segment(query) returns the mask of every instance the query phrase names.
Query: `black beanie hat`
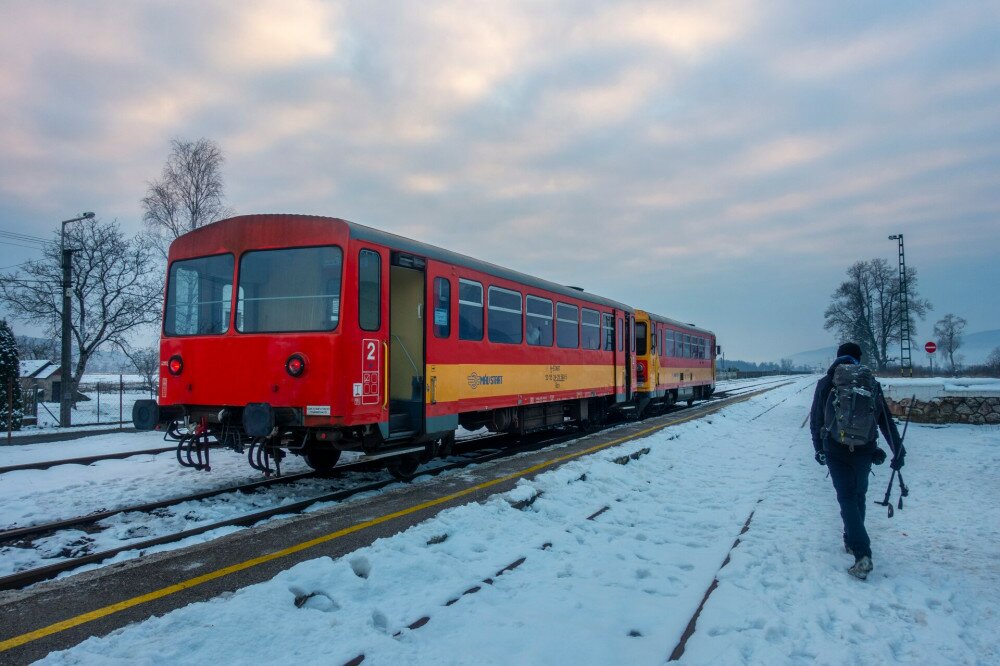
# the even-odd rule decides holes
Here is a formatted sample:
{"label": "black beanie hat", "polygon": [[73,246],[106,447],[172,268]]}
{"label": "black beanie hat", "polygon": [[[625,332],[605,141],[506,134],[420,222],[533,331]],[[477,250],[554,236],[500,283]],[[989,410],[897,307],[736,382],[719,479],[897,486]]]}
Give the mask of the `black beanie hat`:
{"label": "black beanie hat", "polygon": [[860,361],[862,354],[861,348],[858,344],[851,342],[848,342],[841,344],[837,351],[837,357],[850,356]]}

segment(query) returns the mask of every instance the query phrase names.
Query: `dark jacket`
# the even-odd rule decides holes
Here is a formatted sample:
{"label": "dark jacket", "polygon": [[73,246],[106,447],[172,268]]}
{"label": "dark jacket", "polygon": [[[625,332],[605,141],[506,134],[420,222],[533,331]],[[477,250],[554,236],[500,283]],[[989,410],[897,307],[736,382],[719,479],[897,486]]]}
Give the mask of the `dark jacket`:
{"label": "dark jacket", "polygon": [[[816,452],[842,452],[846,447],[837,445],[830,441],[829,436],[824,437],[822,432],[826,402],[832,388],[834,371],[838,365],[857,362],[850,356],[844,356],[836,359],[825,375],[817,384],[811,409],[810,422],[813,446]],[[876,399],[880,406],[878,417],[878,426],[889,445],[892,454],[896,455],[900,440],[900,436],[894,422],[889,415],[889,411],[880,384],[876,383],[878,394]],[[877,438],[866,445],[854,449],[855,453],[873,453],[876,447]]]}

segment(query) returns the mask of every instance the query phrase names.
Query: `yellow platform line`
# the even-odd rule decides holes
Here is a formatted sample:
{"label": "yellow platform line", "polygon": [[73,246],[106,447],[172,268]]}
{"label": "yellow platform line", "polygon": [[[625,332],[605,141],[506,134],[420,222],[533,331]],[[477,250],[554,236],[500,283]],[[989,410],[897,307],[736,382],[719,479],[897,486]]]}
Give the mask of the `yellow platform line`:
{"label": "yellow platform line", "polygon": [[[704,416],[707,412],[676,419],[608,442],[542,462],[514,473],[388,514],[300,543],[278,551],[215,570],[157,590],[87,612],[27,633],[22,634],[0,642],[0,653],[8,650],[114,614],[200,585],[274,560],[280,559],[341,537],[469,495],[493,486],[531,474],[547,467],[635,439],[647,436],[662,429]],[[747,399],[755,394],[747,394],[717,408]]]}

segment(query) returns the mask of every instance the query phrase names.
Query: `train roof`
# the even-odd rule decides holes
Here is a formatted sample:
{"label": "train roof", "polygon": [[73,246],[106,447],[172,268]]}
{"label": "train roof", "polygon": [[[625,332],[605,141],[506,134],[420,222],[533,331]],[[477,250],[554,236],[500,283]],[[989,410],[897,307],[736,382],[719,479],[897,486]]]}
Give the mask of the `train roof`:
{"label": "train roof", "polygon": [[206,225],[181,236],[174,243],[187,241],[186,245],[197,243],[196,239],[218,225],[228,225],[248,223],[262,223],[268,220],[300,220],[304,222],[324,222],[346,225],[351,238],[379,244],[419,256],[467,268],[503,279],[521,283],[527,286],[604,306],[629,312],[635,312],[635,308],[624,303],[603,297],[578,288],[559,284],[422,242],[339,218],[325,216],[292,214],[252,214],[231,217]]}
{"label": "train roof", "polygon": [[576,288],[563,285],[477,259],[455,252],[388,232],[338,218],[323,218],[342,222],[348,226],[352,238],[380,244],[431,259],[460,266],[543,290],[629,312],[635,311],[632,306]]}
{"label": "train roof", "polygon": [[517,282],[543,290],[629,312],[635,312],[633,307],[577,288],[559,284],[448,250],[356,223],[345,221],[350,229],[352,238],[381,244],[439,261],[461,266],[501,278]]}
{"label": "train roof", "polygon": [[651,313],[647,311],[637,310],[637,313],[642,313],[648,316],[653,321],[660,323],[668,324],[682,328],[686,330],[690,330],[708,335],[715,336],[714,332],[707,329],[701,328],[693,324],[681,322],[664,316]]}

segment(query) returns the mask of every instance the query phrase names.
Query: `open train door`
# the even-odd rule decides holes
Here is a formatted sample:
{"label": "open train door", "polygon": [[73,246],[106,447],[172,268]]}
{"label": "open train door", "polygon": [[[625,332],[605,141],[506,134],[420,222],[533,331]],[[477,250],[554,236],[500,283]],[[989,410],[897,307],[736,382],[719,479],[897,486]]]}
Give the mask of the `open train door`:
{"label": "open train door", "polygon": [[388,345],[389,349],[389,439],[406,438],[422,433],[424,424],[425,312],[425,262],[423,258],[400,252],[392,252],[390,271],[390,332]]}

